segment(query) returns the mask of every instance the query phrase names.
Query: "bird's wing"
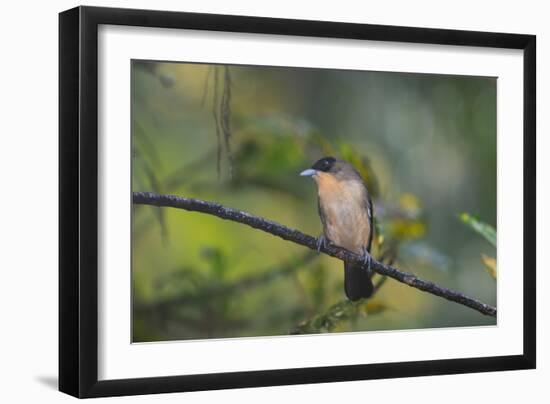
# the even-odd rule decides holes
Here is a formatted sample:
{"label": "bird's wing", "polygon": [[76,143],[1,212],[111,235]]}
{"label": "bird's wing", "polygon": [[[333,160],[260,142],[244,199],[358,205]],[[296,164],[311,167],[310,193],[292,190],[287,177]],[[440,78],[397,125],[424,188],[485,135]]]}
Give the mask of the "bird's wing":
{"label": "bird's wing", "polygon": [[322,224],[325,237],[327,236],[326,231],[326,218],[321,202],[320,198],[318,198],[318,211]]}

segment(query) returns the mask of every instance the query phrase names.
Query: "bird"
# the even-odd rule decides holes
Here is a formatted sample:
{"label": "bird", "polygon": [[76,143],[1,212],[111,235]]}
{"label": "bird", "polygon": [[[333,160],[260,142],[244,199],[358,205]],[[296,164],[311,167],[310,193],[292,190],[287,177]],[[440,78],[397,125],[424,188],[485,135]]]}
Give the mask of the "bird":
{"label": "bird", "polygon": [[374,289],[370,274],[371,257],[370,252],[374,232],[373,223],[373,205],[365,182],[351,163],[334,157],[323,157],[316,162],[308,169],[302,171],[299,175],[312,177],[317,185],[318,195],[318,211],[323,227],[323,235],[319,238],[318,249],[327,242],[363,256],[367,269],[363,265],[344,262],[344,279],[345,293],[348,299],[352,301],[370,297],[373,293]]}

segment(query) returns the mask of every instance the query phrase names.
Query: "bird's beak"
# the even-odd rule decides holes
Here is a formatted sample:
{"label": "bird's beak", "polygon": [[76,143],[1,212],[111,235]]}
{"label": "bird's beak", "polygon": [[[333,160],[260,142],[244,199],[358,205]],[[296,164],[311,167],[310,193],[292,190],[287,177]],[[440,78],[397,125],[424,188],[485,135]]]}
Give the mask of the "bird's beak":
{"label": "bird's beak", "polygon": [[315,176],[313,175],[317,174],[317,170],[311,169],[306,169],[300,173],[300,176]]}

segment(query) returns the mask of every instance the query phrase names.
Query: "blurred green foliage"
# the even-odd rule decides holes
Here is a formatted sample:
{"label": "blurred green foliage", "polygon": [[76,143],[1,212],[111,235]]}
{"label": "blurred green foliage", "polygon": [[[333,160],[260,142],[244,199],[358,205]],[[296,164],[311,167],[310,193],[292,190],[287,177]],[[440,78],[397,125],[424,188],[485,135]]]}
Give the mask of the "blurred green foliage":
{"label": "blurred green foliage", "polygon": [[[483,222],[474,216],[467,213],[462,213],[460,216],[460,220],[469,227],[476,232],[485,238],[493,247],[497,248],[497,242],[496,229],[488,224]],[[481,253],[481,260],[486,270],[492,278],[497,279],[497,269],[496,258],[491,257]]]}
{"label": "blurred green foliage", "polygon": [[[134,61],[132,65],[132,185],[133,191],[154,191],[210,200],[248,211],[317,236],[321,231],[314,183],[297,175],[322,156],[333,155],[350,161],[364,178],[374,199],[376,222],[374,256],[397,253],[397,266],[495,305],[496,283],[473,267],[486,245],[456,221],[457,212],[473,212],[491,222],[496,222],[496,82],[494,78],[273,67],[232,66]],[[398,283],[381,279],[377,295],[368,301],[346,302],[343,290],[343,263],[249,228],[200,213],[134,205],[132,226],[133,342],[369,330],[379,330],[496,324],[494,319]]]}
{"label": "blurred green foliage", "polygon": [[497,246],[496,229],[488,224],[481,221],[477,218],[467,213],[462,213],[460,216],[461,221],[475,231],[481,235],[495,247]]}

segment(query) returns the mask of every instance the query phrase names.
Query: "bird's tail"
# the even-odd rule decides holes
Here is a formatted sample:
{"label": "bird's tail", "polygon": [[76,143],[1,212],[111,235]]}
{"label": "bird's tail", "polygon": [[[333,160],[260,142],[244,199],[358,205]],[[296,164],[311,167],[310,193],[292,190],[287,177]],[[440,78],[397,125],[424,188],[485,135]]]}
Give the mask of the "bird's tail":
{"label": "bird's tail", "polygon": [[345,273],[344,278],[346,295],[349,300],[354,301],[364,298],[368,298],[373,294],[374,288],[372,281],[368,272],[366,269],[359,265],[349,263],[345,262],[344,265]]}

